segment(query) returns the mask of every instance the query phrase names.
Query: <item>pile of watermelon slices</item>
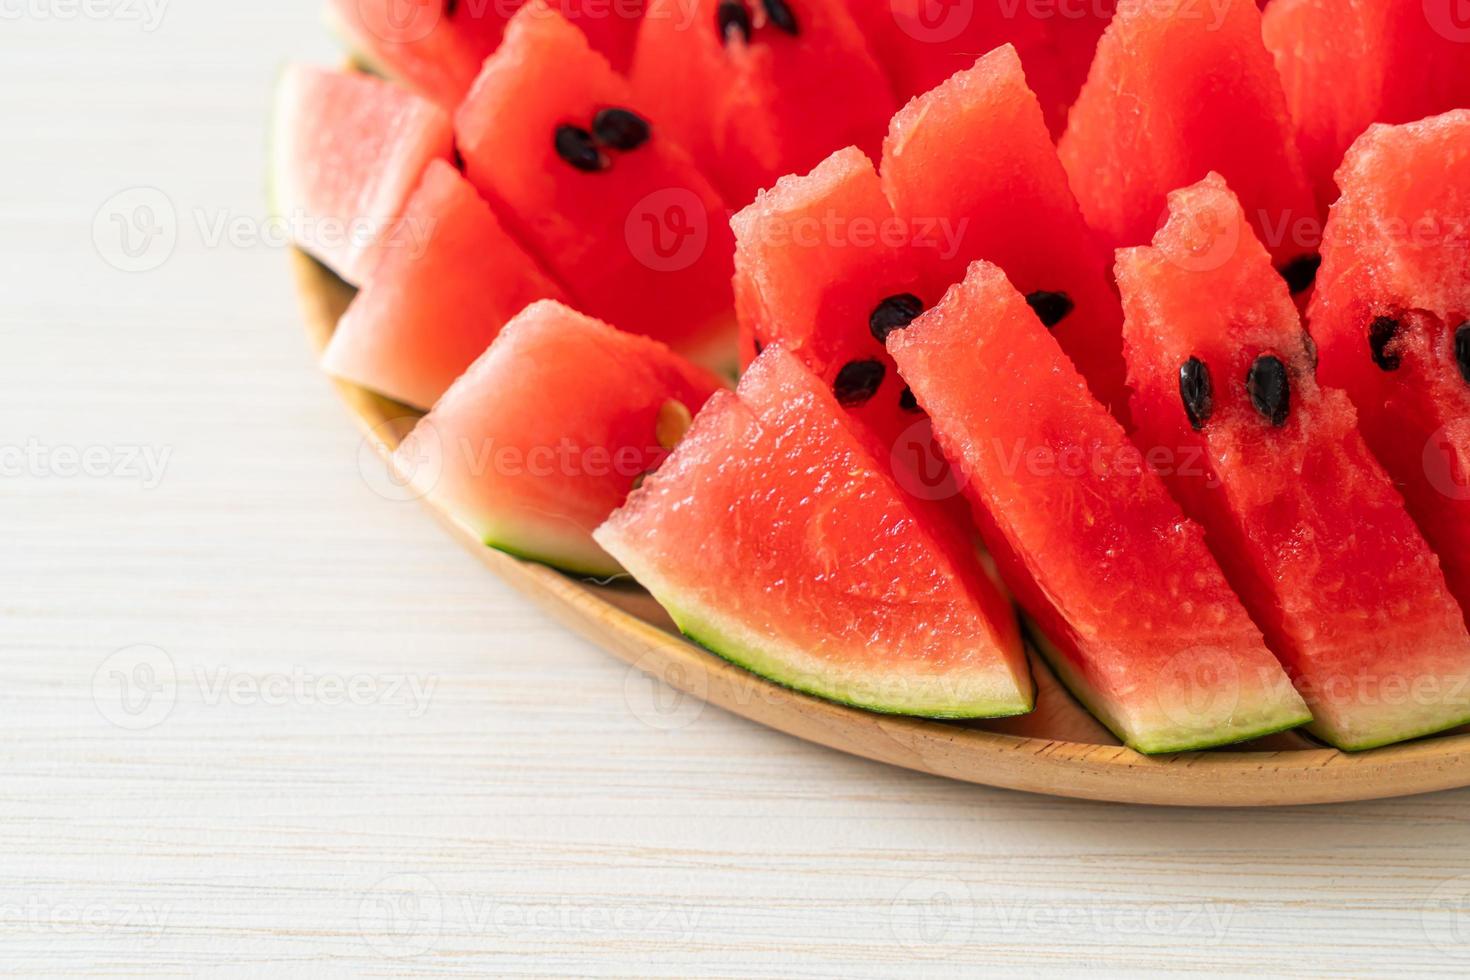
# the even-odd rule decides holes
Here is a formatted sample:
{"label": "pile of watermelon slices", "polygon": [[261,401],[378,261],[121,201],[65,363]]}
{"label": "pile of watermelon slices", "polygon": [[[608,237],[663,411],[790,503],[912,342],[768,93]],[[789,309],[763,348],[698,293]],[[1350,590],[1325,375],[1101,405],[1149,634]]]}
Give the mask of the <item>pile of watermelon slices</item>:
{"label": "pile of watermelon slices", "polygon": [[1376,747],[1470,723],[1470,33],[1449,0],[1148,0],[1074,5],[896,0],[331,0],[331,16],[355,56],[351,69],[288,67],[278,85],[272,193],[300,248],[358,290],[324,354],[328,372],[425,414],[392,461],[405,480],[489,546],[581,576],[636,578],[695,642],[782,685],[877,712],[964,719],[1021,716],[1039,707],[1031,650],[1120,741],[1147,754],[1207,748],[1296,728],[1345,751]]}

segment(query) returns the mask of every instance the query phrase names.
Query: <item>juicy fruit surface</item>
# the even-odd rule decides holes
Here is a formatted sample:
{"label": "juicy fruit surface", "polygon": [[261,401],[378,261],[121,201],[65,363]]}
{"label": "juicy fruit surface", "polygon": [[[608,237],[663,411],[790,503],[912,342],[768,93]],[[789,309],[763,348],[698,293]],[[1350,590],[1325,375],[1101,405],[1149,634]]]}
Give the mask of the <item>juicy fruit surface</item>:
{"label": "juicy fruit surface", "polygon": [[1345,389],[1355,403],[1363,436],[1403,493],[1411,513],[1440,558],[1451,589],[1464,607],[1470,608],[1470,392],[1456,340],[1460,326],[1470,320],[1470,111],[1460,110],[1416,123],[1393,127],[1376,125],[1355,143],[1336,179],[1343,192],[1325,229],[1322,267],[1309,318],[1321,355],[1320,376],[1325,383]]}
{"label": "juicy fruit surface", "polygon": [[496,5],[479,3],[449,4],[442,0],[329,0],[328,14],[348,42],[379,72],[401,81],[448,109],[452,109],[466,92],[484,60],[499,42],[504,25]]}
{"label": "juicy fruit surface", "polygon": [[[699,160],[727,201],[738,207],[784,174],[809,170],[835,148],[855,144],[876,155],[888,119],[897,107],[889,87],[858,30],[838,0],[781,0],[787,19],[778,24],[759,1],[746,6],[745,0],[653,0],[643,22],[631,78],[638,100]],[[747,16],[748,29],[720,26],[732,3]]]}
{"label": "juicy fruit surface", "polygon": [[[513,17],[501,47],[489,61],[456,116],[456,130],[469,179],[497,210],[511,230],[568,289],[579,307],[625,330],[646,334],[709,366],[728,368],[736,359],[731,275],[733,246],[723,203],[687,156],[636,103],[628,85],[564,18],[536,0]],[[564,125],[589,131],[602,109],[629,109],[650,127],[646,139],[631,148],[590,147],[593,170],[580,169],[559,152],[556,138]]]}
{"label": "juicy fruit surface", "polygon": [[1012,590],[1060,654],[1054,666],[1070,688],[1129,745],[1149,753],[1219,745],[1299,725],[1311,718],[1205,546],[1202,531],[1183,515],[1114,420],[1094,399],[1055,343],[997,266],[977,262],[964,282],[950,290],[940,305],[888,342],[901,371],[932,418],[940,443],[967,480],[965,488],[983,532]]}
{"label": "juicy fruit surface", "polygon": [[[753,359],[755,346],[778,344],[801,359],[886,446],[894,445],[903,431],[922,418],[915,405],[905,408],[905,387],[872,324],[887,300],[897,316],[911,311],[899,308],[913,299],[918,311],[938,297],[922,295],[916,258],[884,195],[877,173],[864,153],[851,147],[832,155],[807,176],[787,176],[732,219],[736,237],[736,304],[742,332],[743,360]],[[850,381],[864,364],[871,366],[860,384]]]}
{"label": "juicy fruit surface", "polygon": [[1338,196],[1333,174],[1352,142],[1374,122],[1403,123],[1456,108],[1470,107],[1470,71],[1466,68],[1470,23],[1455,20],[1453,0],[1427,0],[1418,4],[1397,0],[1279,0],[1265,7],[1262,32],[1282,77],[1306,171],[1323,211]]}
{"label": "juicy fruit surface", "polygon": [[1072,308],[1053,325],[1058,340],[1083,373],[1097,396],[1112,408],[1126,412],[1121,347],[1121,309],[1107,278],[1105,258],[1085,224],[1014,49],[1006,47],[995,50],[933,91],[912,101],[892,121],[881,166],[883,184],[895,211],[915,238],[925,291],[935,297],[963,278],[970,263],[980,258],[1000,266],[1022,294],[1063,294]]}
{"label": "juicy fruit surface", "polygon": [[277,85],[273,141],[272,207],[298,231],[295,243],[353,285],[362,283],[376,258],[375,243],[389,233],[431,159],[448,159],[454,145],[450,119],[439,107],[389,83],[360,74],[293,65],[284,71]]}
{"label": "juicy fruit surface", "polygon": [[[461,101],[478,74],[485,59],[495,51],[502,38],[507,17],[522,4],[517,0],[329,0],[329,17],[362,58],[381,74],[397,79],[451,110]],[[570,0],[557,5],[586,35],[591,45],[622,71],[630,60],[643,5],[635,0],[618,0],[603,7]]]}
{"label": "juicy fruit surface", "polygon": [[716,395],[673,456],[597,533],[597,540],[658,598],[685,632],[724,657],[798,690],[872,709],[944,717],[1006,716],[1031,710],[1033,691],[1014,615],[977,567],[967,573],[956,565],[853,433],[821,383],[778,347],[765,352],[742,382],[741,395]]}
{"label": "juicy fruit surface", "polygon": [[530,303],[542,298],[563,299],[561,290],[503,229],[486,203],[451,165],[438,160],[432,162],[390,241],[379,243],[375,270],[340,321],[323,358],[327,371],[417,408],[428,409],[494,340],[502,326]]}
{"label": "juicy fruit surface", "polygon": [[1301,227],[1316,220],[1315,204],[1302,169],[1280,80],[1261,39],[1260,14],[1253,0],[1227,0],[1210,6],[1186,0],[1163,0],[1153,3],[1122,4],[1101,40],[1089,77],[1072,111],[1058,150],[1086,217],[1111,248],[1148,243],[1164,215],[1168,192],[1201,180],[1210,170],[1221,173],[1240,197],[1253,226],[1280,265],[1313,250]]}
{"label": "juicy fruit surface", "polygon": [[549,300],[533,303],[507,325],[491,348],[457,381],[403,443],[394,457],[395,469],[412,488],[473,531],[488,545],[574,572],[605,576],[619,573],[619,566],[592,540],[592,532],[620,504],[643,474],[657,467],[681,433],[682,426],[721,385],[715,376],[688,363],[655,341],[622,332]]}
{"label": "juicy fruit surface", "polygon": [[[1436,560],[1408,515],[1398,494],[1363,442],[1351,404],[1342,392],[1318,387],[1296,307],[1224,181],[1214,176],[1170,196],[1171,216],[1152,246],[1121,251],[1117,274],[1124,299],[1133,412],[1140,449],[1158,454],[1160,470],[1189,515],[1202,524],[1222,567],[1312,710],[1316,734],[1340,748],[1365,748],[1448,728],[1470,719],[1470,637]],[[1286,420],[1275,427],[1252,399],[1247,380],[1259,357],[1275,357],[1286,366],[1289,382]],[[1181,392],[1181,369],[1193,357],[1202,376],[1186,410]]]}

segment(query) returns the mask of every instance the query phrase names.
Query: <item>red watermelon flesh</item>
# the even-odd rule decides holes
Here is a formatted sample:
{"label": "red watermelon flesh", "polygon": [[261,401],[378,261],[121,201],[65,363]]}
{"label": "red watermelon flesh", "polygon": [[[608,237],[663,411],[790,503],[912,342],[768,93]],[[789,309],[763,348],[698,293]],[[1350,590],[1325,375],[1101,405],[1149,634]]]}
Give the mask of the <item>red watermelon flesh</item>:
{"label": "red watermelon flesh", "polygon": [[[522,0],[329,0],[329,18],[362,60],[379,73],[403,82],[452,111],[468,91],[484,61],[500,44],[507,18],[522,5]],[[560,0],[555,6],[585,33],[592,45],[621,70],[629,65],[643,6],[642,0]]]}
{"label": "red watermelon flesh", "polygon": [[1209,5],[1190,0],[1159,0],[1150,3],[1122,4],[1100,42],[1091,73],[1073,109],[1058,149],[1085,216],[1110,247],[1146,244],[1164,219],[1167,192],[1199,181],[1211,170],[1222,174],[1239,195],[1252,224],[1281,268],[1314,251],[1320,224],[1294,139],[1281,82],[1261,38],[1261,16],[1252,0],[1225,0]]}
{"label": "red watermelon flesh", "polygon": [[[704,364],[727,370],[737,360],[731,284],[733,244],[724,204],[684,151],[637,105],[627,84],[569,22],[537,0],[513,17],[501,48],[490,59],[455,119],[467,177],[486,196],[510,229],[572,293],[579,307],[626,330],[645,334]],[[597,143],[598,119],[608,138]]]}
{"label": "red watermelon flesh", "polygon": [[283,73],[277,84],[272,153],[272,195],[275,212],[289,221],[295,243],[354,286],[362,282],[376,258],[375,244],[391,231],[430,161],[450,157],[453,147],[451,120],[439,107],[392,84],[361,74],[292,64]]}
{"label": "red watermelon flesh", "polygon": [[721,385],[715,376],[688,363],[657,342],[620,331],[550,300],[535,302],[507,324],[495,342],[446,393],[394,454],[394,468],[407,485],[494,548],[574,572],[601,577],[620,573],[619,565],[592,540],[592,532],[620,504],[645,473],[656,468],[686,431],[691,417]]}
{"label": "red watermelon flesh", "polygon": [[337,31],[367,65],[379,73],[402,82],[451,111],[475,78],[483,61],[497,46],[505,23],[495,3],[478,0],[329,0],[328,15]]}
{"label": "red watermelon flesh", "polygon": [[999,265],[1014,284],[1037,305],[1098,398],[1116,412],[1126,412],[1119,301],[1108,280],[1106,258],[1084,222],[1015,51],[1008,46],[992,52],[935,90],[914,100],[892,120],[881,167],[883,183],[897,216],[911,229],[920,258],[925,292],[937,296],[964,277],[971,261],[982,259]]}
{"label": "red watermelon flesh", "polygon": [[1334,206],[1324,236],[1322,268],[1310,313],[1310,327],[1320,349],[1322,381],[1346,390],[1357,406],[1360,427],[1371,448],[1402,490],[1413,516],[1440,557],[1451,589],[1463,608],[1470,608],[1470,381],[1470,183],[1470,111],[1460,110],[1402,126],[1375,125],[1354,144],[1336,178],[1343,194]]}
{"label": "red watermelon flesh", "polygon": [[1349,398],[1338,390],[1317,386],[1312,352],[1290,296],[1222,178],[1214,176],[1170,196],[1171,218],[1152,246],[1121,251],[1117,276],[1123,294],[1136,436],[1191,517],[1200,522],[1224,570],[1312,710],[1316,735],[1342,749],[1363,749],[1443,730],[1470,720],[1470,636],[1436,559],[1408,515],[1402,498],[1363,442]]}
{"label": "red watermelon flesh", "polygon": [[1303,724],[1309,714],[1207,549],[1201,529],[1185,517],[1114,418],[1090,395],[1081,377],[998,267],[978,261],[965,281],[951,289],[939,305],[888,341],[900,370],[933,420],[940,444],[966,479],[965,491],[1002,574],[1048,641],[1044,648],[1062,680],[1127,744],[1143,752],[1179,751],[1229,743]]}
{"label": "red watermelon flesh", "polygon": [[1404,123],[1455,108],[1470,107],[1470,19],[1455,14],[1457,0],[1280,0],[1266,8],[1262,32],[1282,78],[1305,167],[1323,211],[1338,195],[1333,175],[1351,143],[1373,122]]}
{"label": "red watermelon flesh", "polygon": [[640,102],[699,160],[730,204],[740,206],[785,173],[807,171],[837,147],[854,144],[876,154],[896,102],[858,29],[838,0],[652,0],[642,25],[632,75],[634,90]]}
{"label": "red watermelon flesh", "polygon": [[778,344],[801,359],[837,396],[840,403],[876,434],[885,446],[893,446],[902,432],[921,419],[879,336],[916,316],[939,295],[921,295],[916,259],[905,230],[892,213],[873,165],[859,149],[849,148],[833,154],[808,175],[783,177],[771,191],[764,192],[731,221],[736,235],[736,296],[744,349]]}
{"label": "red watermelon flesh", "polygon": [[542,298],[563,299],[562,291],[502,228],[489,207],[451,164],[433,161],[391,239],[377,246],[381,256],[368,280],[340,320],[324,356],[324,367],[331,373],[418,408],[430,408],[448,388],[489,346],[504,324],[528,304]]}
{"label": "red watermelon flesh", "polygon": [[968,556],[937,539],[853,430],[825,386],[780,347],[771,347],[754,363],[736,395],[716,395],[672,457],[597,531],[596,540],[652,592],[688,636],[736,663],[797,690],[879,711],[942,717],[1010,716],[1032,710],[1034,693],[1012,608]]}

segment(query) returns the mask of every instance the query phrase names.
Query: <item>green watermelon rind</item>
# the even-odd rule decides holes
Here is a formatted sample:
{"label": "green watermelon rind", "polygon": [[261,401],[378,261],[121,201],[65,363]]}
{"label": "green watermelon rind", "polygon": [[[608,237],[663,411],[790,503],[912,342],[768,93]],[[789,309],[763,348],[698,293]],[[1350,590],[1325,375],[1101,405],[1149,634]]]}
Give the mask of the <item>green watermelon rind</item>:
{"label": "green watermelon rind", "polygon": [[[963,720],[1013,717],[1031,712],[1035,706],[1035,689],[1028,676],[1022,700],[1004,701],[989,697],[982,700],[959,698],[935,699],[895,699],[875,693],[864,695],[862,684],[826,682],[814,672],[792,670],[790,659],[759,649],[735,637],[732,630],[715,625],[720,616],[692,614],[688,607],[670,598],[666,590],[650,590],[669,613],[685,637],[716,656],[784,688],[840,704],[880,714],[947,720]],[[912,686],[915,679],[895,670],[884,677],[874,674],[869,689],[880,693],[884,687]]]}
{"label": "green watermelon rind", "polygon": [[1393,730],[1392,734],[1376,734],[1359,741],[1343,739],[1333,735],[1319,724],[1306,725],[1305,731],[1316,739],[1344,752],[1360,752],[1384,747],[1406,741],[1438,735],[1463,725],[1470,724],[1470,709],[1462,716],[1457,716],[1451,721],[1432,721]]}
{"label": "green watermelon rind", "polygon": [[1302,727],[1313,720],[1308,712],[1297,718],[1272,718],[1256,723],[1234,726],[1224,730],[1216,729],[1213,734],[1202,734],[1198,729],[1180,728],[1171,734],[1167,729],[1159,729],[1146,740],[1133,735],[1115,714],[1101,705],[1101,700],[1092,696],[1086,683],[1078,676],[1068,661],[1030,617],[1021,615],[1022,632],[1041,655],[1070,694],[1129,748],[1144,755],[1160,755],[1204,750],[1236,744]]}
{"label": "green watermelon rind", "polygon": [[488,536],[481,539],[486,547],[521,561],[544,565],[567,574],[602,581],[610,580],[624,574],[622,568],[614,562],[599,564],[585,560],[586,556],[573,557],[565,551],[560,551],[553,547],[537,546],[526,541],[512,542],[504,536]]}

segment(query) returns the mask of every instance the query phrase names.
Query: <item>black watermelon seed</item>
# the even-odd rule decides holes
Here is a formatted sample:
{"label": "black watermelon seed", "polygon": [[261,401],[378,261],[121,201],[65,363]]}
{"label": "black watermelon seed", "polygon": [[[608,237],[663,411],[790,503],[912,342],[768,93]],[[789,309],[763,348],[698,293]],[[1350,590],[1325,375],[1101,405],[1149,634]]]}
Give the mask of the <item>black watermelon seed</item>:
{"label": "black watermelon seed", "polygon": [[586,130],[570,124],[562,124],[555,129],[554,144],[557,154],[572,167],[587,172],[595,172],[605,169],[608,165],[608,160],[596,145],[591,134]]}
{"label": "black watermelon seed", "polygon": [[1274,355],[1261,355],[1252,365],[1248,373],[1246,387],[1252,402],[1258,413],[1275,427],[1284,426],[1289,416],[1290,404],[1290,384],[1285,364]]}
{"label": "black watermelon seed", "polygon": [[874,396],[881,385],[885,375],[885,366],[878,360],[861,360],[848,363],[839,371],[833,386],[834,393],[840,404],[846,407],[853,407],[864,404]]}
{"label": "black watermelon seed", "polygon": [[650,125],[642,117],[628,109],[614,107],[599,110],[593,118],[592,133],[596,141],[605,146],[622,151],[633,150],[645,143],[651,136]]}
{"label": "black watermelon seed", "polygon": [[1400,327],[1400,321],[1394,317],[1380,316],[1373,320],[1369,329],[1369,341],[1371,354],[1375,363],[1384,371],[1395,371],[1401,366],[1401,358],[1396,354],[1388,353],[1387,348],[1397,335]]}
{"label": "black watermelon seed", "polygon": [[457,12],[459,5],[459,0],[446,0],[444,7],[444,14],[447,19],[452,19]]}
{"label": "black watermelon seed", "polygon": [[466,171],[467,164],[460,149],[457,144],[453,148],[453,154],[452,159],[454,167],[462,174]]}
{"label": "black watermelon seed", "polygon": [[891,333],[908,327],[925,310],[922,301],[916,296],[906,293],[890,296],[881,301],[870,315],[869,324],[871,333],[880,344],[884,344]]}
{"label": "black watermelon seed", "polygon": [[789,35],[796,36],[799,32],[797,21],[793,12],[785,0],[763,0],[763,5],[770,23],[778,29]]}
{"label": "black watermelon seed", "polygon": [[1458,325],[1454,337],[1456,358],[1462,378],[1470,383],[1470,319]]}
{"label": "black watermelon seed", "polygon": [[1319,362],[1318,349],[1315,341],[1311,334],[1307,329],[1302,330],[1302,338],[1305,355],[1311,370],[1314,374],[1317,370]]}
{"label": "black watermelon seed", "polygon": [[728,44],[733,36],[738,35],[742,42],[748,43],[751,37],[753,28],[750,14],[743,0],[721,0],[716,9],[716,18],[719,34],[722,44]]}
{"label": "black watermelon seed", "polygon": [[755,355],[758,356],[763,352],[765,344],[758,339],[753,341],[753,347]]}
{"label": "black watermelon seed", "polygon": [[1322,261],[1320,256],[1312,255],[1306,255],[1292,260],[1278,271],[1287,284],[1291,293],[1296,295],[1310,288],[1314,283]]}
{"label": "black watermelon seed", "polygon": [[1200,431],[1211,416],[1213,409],[1213,395],[1211,375],[1207,366],[1198,357],[1191,357],[1180,367],[1179,380],[1179,390],[1186,414],[1193,429]]}
{"label": "black watermelon seed", "polygon": [[900,396],[899,402],[899,406],[902,411],[910,413],[918,413],[922,411],[911,388],[906,386]]}
{"label": "black watermelon seed", "polygon": [[1027,295],[1026,300],[1043,324],[1049,329],[1053,328],[1075,309],[1075,304],[1065,292],[1037,291]]}

